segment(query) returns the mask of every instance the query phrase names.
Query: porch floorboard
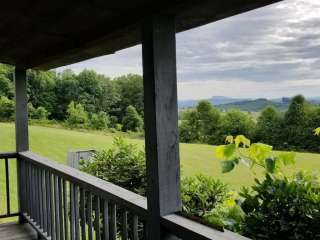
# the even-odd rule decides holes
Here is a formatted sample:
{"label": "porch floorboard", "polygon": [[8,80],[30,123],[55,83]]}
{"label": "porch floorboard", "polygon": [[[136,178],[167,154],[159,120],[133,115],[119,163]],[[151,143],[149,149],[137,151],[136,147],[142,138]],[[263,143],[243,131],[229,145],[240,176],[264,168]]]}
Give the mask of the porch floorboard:
{"label": "porch floorboard", "polygon": [[8,223],[7,223],[5,224],[0,224],[0,239],[3,240],[36,240],[37,238],[37,234],[29,224]]}

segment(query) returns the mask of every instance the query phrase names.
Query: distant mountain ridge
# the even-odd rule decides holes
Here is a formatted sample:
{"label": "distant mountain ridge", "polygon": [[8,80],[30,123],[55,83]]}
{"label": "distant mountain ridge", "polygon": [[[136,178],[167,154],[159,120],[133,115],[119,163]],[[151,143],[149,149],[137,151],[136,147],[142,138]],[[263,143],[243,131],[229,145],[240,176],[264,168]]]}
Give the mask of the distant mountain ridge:
{"label": "distant mountain ridge", "polygon": [[[243,111],[256,112],[263,110],[266,106],[273,106],[281,111],[283,111],[287,109],[290,103],[290,98],[286,97],[274,99],[270,99],[260,98],[256,99],[244,98],[232,98],[221,96],[214,96],[206,100],[208,100],[214,105],[220,109],[225,110],[234,108],[239,109]],[[178,103],[180,109],[197,106],[195,105],[201,100],[183,100]],[[312,97],[306,99],[313,104],[320,104],[320,97]]]}
{"label": "distant mountain ridge", "polygon": [[[249,98],[233,98],[222,96],[214,96],[212,97],[205,100],[207,100],[211,102],[212,104],[217,106],[218,105],[226,104],[243,101],[248,100],[252,100]],[[186,108],[195,106],[200,100],[182,100],[178,102],[178,105],[180,109],[182,108]]]}

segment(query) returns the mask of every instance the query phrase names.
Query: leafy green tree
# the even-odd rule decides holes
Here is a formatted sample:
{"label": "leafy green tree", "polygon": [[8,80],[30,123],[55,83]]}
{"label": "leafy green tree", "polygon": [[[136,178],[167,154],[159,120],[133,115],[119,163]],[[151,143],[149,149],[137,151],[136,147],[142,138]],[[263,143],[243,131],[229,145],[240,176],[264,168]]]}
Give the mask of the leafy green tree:
{"label": "leafy green tree", "polygon": [[81,104],[76,104],[73,102],[71,102],[68,107],[67,114],[68,112],[67,120],[66,118],[67,124],[71,127],[82,127],[86,125],[88,120],[88,115],[84,108]]}
{"label": "leafy green tree", "polygon": [[221,115],[220,117],[220,112],[218,109],[214,108],[210,102],[206,100],[203,100],[198,103],[196,108],[198,113],[200,123],[201,141],[205,143],[209,143],[214,144],[219,142],[218,136],[218,132],[220,125]]}
{"label": "leafy green tree", "polygon": [[100,130],[108,128],[108,126],[110,122],[108,115],[105,112],[101,111],[100,112],[96,114],[92,114],[90,121],[90,127],[94,129]]}
{"label": "leafy green tree", "polygon": [[54,111],[54,107],[56,103],[55,86],[56,73],[53,71],[46,71],[28,70],[27,75],[28,90],[29,102],[31,102],[35,108],[42,107],[46,109],[50,112]]}
{"label": "leafy green tree", "polygon": [[5,121],[12,120],[14,119],[14,115],[15,107],[14,101],[11,100],[4,96],[0,96],[0,120]]}
{"label": "leafy green tree", "polygon": [[58,120],[65,120],[67,116],[67,112],[68,106],[72,101],[77,102],[78,102],[79,90],[78,86],[78,82],[76,79],[76,75],[70,70],[68,69],[58,74],[56,82],[55,90],[56,100],[55,105],[55,109],[52,113],[51,117]]}
{"label": "leafy green tree", "polygon": [[139,114],[139,115],[143,116],[144,102],[143,85],[143,81],[142,76],[134,74],[129,74],[127,75],[121,76],[113,80],[116,88],[119,95],[119,100],[118,104],[119,110],[117,116],[120,122],[121,120],[122,122],[124,115],[125,117],[127,106],[131,105],[136,109]]}
{"label": "leafy green tree", "polygon": [[285,140],[289,146],[288,147],[300,146],[301,148],[305,148],[304,142],[306,138],[306,136],[310,135],[310,130],[306,130],[306,124],[308,121],[306,109],[307,108],[307,104],[305,98],[301,95],[297,95],[299,96],[296,96],[292,99],[288,110],[285,114],[284,121],[284,136]]}
{"label": "leafy green tree", "polygon": [[0,96],[4,96],[10,99],[14,98],[13,97],[13,85],[11,81],[5,76],[0,74]]}
{"label": "leafy green tree", "polygon": [[142,130],[143,126],[143,120],[137,111],[134,106],[129,105],[126,110],[126,113],[123,119],[123,130],[126,131],[137,131]]}
{"label": "leafy green tree", "polygon": [[182,118],[181,122],[179,126],[179,135],[180,141],[185,142],[200,142],[201,134],[201,123],[199,120],[199,114],[197,110],[195,109],[188,109],[188,110],[184,112]]}
{"label": "leafy green tree", "polygon": [[77,78],[78,84],[78,102],[82,104],[85,108],[87,112],[92,113],[97,112],[98,104],[101,91],[101,86],[100,79],[102,76],[97,74],[95,71],[86,69],[84,70],[78,74]]}
{"label": "leafy green tree", "polygon": [[120,93],[118,92],[114,82],[107,78],[103,78],[105,79],[101,79],[101,90],[99,96],[97,110],[106,112],[108,115],[112,115],[116,118],[118,117],[114,116],[118,114],[120,110],[119,106],[120,102]]}
{"label": "leafy green tree", "polygon": [[255,137],[256,141],[260,141],[264,143],[277,146],[281,145],[281,133],[282,119],[280,114],[274,107],[270,106],[266,108],[262,111],[262,112],[258,119],[256,128]]}
{"label": "leafy green tree", "polygon": [[253,136],[256,125],[252,118],[247,114],[238,110],[229,110],[222,118],[222,120],[220,130],[220,142],[224,142],[222,141],[229,135],[244,135],[250,137],[248,138],[252,138]]}

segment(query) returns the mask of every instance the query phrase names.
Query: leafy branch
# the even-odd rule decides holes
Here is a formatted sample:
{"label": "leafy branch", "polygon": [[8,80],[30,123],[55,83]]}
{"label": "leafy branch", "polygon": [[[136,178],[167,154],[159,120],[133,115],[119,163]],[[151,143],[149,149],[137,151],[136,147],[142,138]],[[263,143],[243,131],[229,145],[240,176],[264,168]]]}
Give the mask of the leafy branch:
{"label": "leafy branch", "polygon": [[289,165],[293,165],[295,162],[295,153],[291,152],[287,153],[281,153],[275,154],[273,151],[273,147],[269,145],[261,143],[251,143],[251,141],[243,135],[239,135],[235,137],[229,135],[226,139],[226,145],[221,145],[216,147],[215,152],[216,157],[225,160],[221,162],[222,168],[222,172],[225,173],[232,171],[235,167],[239,165],[240,163],[243,164],[251,169],[255,166],[258,166],[264,169],[267,173],[274,174],[280,172],[283,167]]}

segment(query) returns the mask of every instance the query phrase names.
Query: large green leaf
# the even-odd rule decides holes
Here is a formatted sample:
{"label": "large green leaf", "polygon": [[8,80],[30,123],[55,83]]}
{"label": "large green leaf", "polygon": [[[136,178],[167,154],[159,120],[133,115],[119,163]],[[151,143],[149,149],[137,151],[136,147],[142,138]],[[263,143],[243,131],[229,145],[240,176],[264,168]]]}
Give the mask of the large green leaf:
{"label": "large green leaf", "polygon": [[270,173],[274,173],[276,169],[275,159],[273,158],[267,158],[265,161],[266,171]]}
{"label": "large green leaf", "polygon": [[234,141],[234,139],[232,135],[230,135],[226,137],[225,142],[228,143],[232,144]]}
{"label": "large green leaf", "polygon": [[319,127],[314,130],[315,134],[316,135],[320,136],[320,127]]}
{"label": "large green leaf", "polygon": [[223,161],[221,162],[222,170],[223,173],[227,173],[233,170],[235,166],[235,162],[233,160],[229,160],[227,161]]}
{"label": "large green leaf", "polygon": [[265,159],[266,159],[271,156],[272,150],[272,146],[260,143],[253,143],[249,148],[249,155],[250,159],[261,164],[264,164]]}
{"label": "large green leaf", "polygon": [[234,154],[236,149],[235,144],[230,144],[228,145],[221,145],[216,147],[215,152],[215,156],[220,159],[230,159],[233,155]]}
{"label": "large green leaf", "polygon": [[241,143],[243,147],[249,147],[250,145],[250,140],[243,135],[238,135],[237,137],[236,135],[235,141],[234,139],[236,147],[239,147]]}
{"label": "large green leaf", "polygon": [[296,160],[296,154],[294,152],[291,152],[287,153],[281,153],[277,156],[277,160],[282,162],[284,166],[288,165],[292,165],[295,164]]}

